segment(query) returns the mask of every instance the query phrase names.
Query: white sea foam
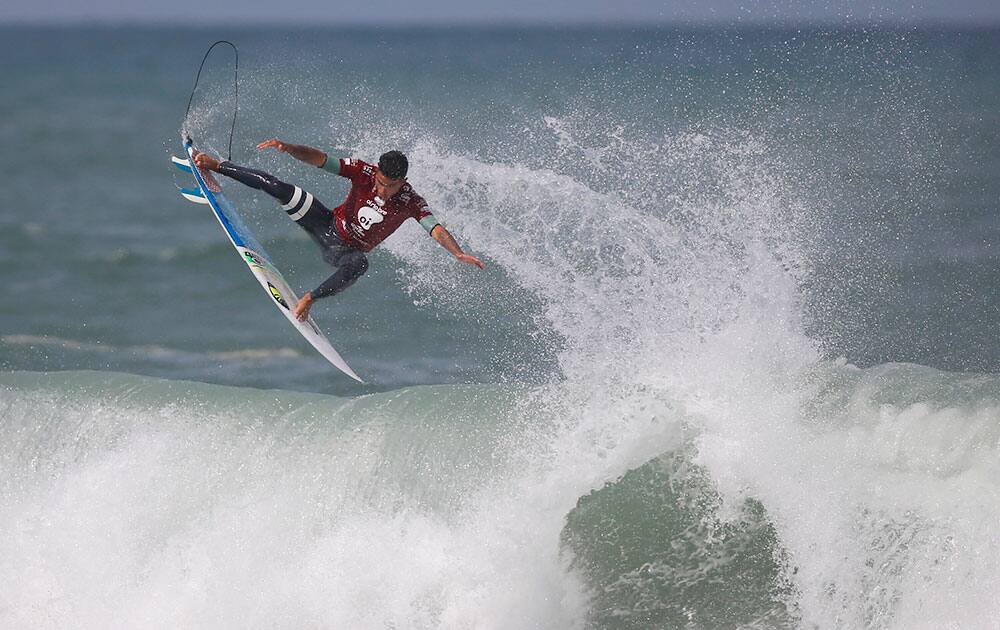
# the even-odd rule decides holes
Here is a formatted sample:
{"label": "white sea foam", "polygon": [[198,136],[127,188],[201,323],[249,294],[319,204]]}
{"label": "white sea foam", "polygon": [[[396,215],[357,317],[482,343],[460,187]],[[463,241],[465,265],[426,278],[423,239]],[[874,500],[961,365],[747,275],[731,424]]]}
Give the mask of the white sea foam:
{"label": "white sea foam", "polygon": [[0,596],[0,626],[111,628],[160,627],[511,627],[568,625],[579,603],[550,596],[567,588],[554,540],[533,528],[502,491],[482,492],[514,458],[527,422],[492,422],[517,411],[511,394],[480,387],[445,387],[393,392],[350,401],[323,396],[243,390],[101,373],[67,373],[51,376],[27,373],[4,376],[0,388],[1,433],[9,447],[1,459],[0,574],[8,585]]}
{"label": "white sea foam", "polygon": [[[697,459],[733,506],[749,496],[762,501],[787,552],[788,574],[796,594],[789,606],[794,619],[818,627],[987,627],[1000,613],[989,594],[1000,587],[1000,543],[994,530],[1000,519],[1000,498],[992,487],[998,476],[998,382],[992,379],[974,401],[941,397],[938,374],[919,373],[913,401],[903,407],[877,405],[866,390],[851,391],[852,403],[845,410],[824,406],[818,374],[837,369],[824,362],[815,342],[803,332],[801,282],[809,268],[795,244],[804,214],[781,177],[782,163],[758,140],[733,134],[665,136],[660,143],[622,143],[620,129],[602,146],[575,142],[572,122],[549,119],[546,124],[557,131],[557,148],[550,151],[550,167],[482,163],[423,142],[413,147],[414,176],[433,205],[447,208],[446,220],[472,251],[482,253],[543,300],[545,321],[567,340],[560,362],[566,382],[551,388],[543,404],[563,427],[520,483],[544,493],[551,503],[568,507],[580,495],[679,443],[675,423],[694,429]],[[467,299],[460,268],[438,266],[433,253],[397,240],[392,251],[421,271],[406,276],[414,287],[459,308]],[[591,169],[586,179],[560,172],[561,156],[574,168]],[[908,374],[889,369],[880,388],[891,389]],[[686,185],[664,189],[664,179]],[[596,190],[583,181],[603,182]]]}
{"label": "white sea foam", "polygon": [[233,351],[195,352],[155,345],[143,345],[121,346],[96,342],[89,342],[45,335],[15,335],[0,335],[0,343],[18,346],[51,347],[84,352],[109,353],[120,353],[149,356],[155,358],[175,360],[182,359],[202,359],[207,358],[226,361],[240,361],[260,359],[298,357],[303,355],[297,349],[287,348],[265,349],[249,349]]}

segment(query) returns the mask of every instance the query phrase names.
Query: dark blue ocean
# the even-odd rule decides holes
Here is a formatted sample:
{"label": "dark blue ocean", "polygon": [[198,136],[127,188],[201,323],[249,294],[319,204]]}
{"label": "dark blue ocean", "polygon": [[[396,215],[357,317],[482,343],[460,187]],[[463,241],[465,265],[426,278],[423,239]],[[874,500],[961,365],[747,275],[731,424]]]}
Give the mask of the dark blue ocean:
{"label": "dark blue ocean", "polygon": [[[0,628],[886,628],[994,628],[1000,584],[1000,30],[918,27],[213,29],[0,26],[4,86],[0,92],[0,265],[5,293],[0,315]],[[186,128],[201,147],[227,157],[234,98],[232,52],[218,47],[208,60],[187,122],[184,117],[198,65],[211,42],[224,37],[239,46],[239,111],[231,158],[306,188],[331,207],[344,199],[347,181],[255,145],[270,136],[372,161],[392,147],[410,155],[410,181],[466,250],[484,259],[486,271],[460,265],[411,221],[370,255],[370,272],[347,292],[313,306],[314,319],[367,385],[345,378],[300,338],[250,276],[207,207],[182,200],[176,187],[192,185],[171,163]],[[331,272],[312,243],[266,195],[223,179],[224,189],[297,291],[311,290]]]}

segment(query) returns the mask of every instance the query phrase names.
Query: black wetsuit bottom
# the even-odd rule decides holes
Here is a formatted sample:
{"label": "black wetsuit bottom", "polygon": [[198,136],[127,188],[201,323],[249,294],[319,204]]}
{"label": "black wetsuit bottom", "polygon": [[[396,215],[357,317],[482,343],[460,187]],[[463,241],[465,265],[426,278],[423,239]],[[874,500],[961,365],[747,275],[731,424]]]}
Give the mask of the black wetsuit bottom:
{"label": "black wetsuit bottom", "polygon": [[349,287],[368,270],[369,265],[365,253],[345,243],[336,230],[333,212],[311,194],[298,187],[284,182],[267,173],[247,168],[225,161],[219,165],[218,172],[253,188],[261,190],[276,199],[289,216],[309,234],[321,249],[322,258],[329,264],[339,269],[310,293],[314,300],[333,295]]}

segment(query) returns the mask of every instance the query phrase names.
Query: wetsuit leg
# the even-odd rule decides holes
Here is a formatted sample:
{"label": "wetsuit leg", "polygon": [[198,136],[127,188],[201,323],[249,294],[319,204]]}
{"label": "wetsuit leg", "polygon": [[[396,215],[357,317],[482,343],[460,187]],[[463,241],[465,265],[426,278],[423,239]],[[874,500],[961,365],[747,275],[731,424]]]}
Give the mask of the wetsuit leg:
{"label": "wetsuit leg", "polygon": [[369,264],[365,255],[362,251],[346,245],[327,245],[323,251],[323,257],[325,261],[334,266],[338,267],[337,271],[312,292],[312,298],[317,299],[337,294],[350,286],[368,270]]}
{"label": "wetsuit leg", "polygon": [[289,203],[295,191],[295,187],[279,180],[270,174],[237,165],[229,161],[224,161],[219,164],[218,172],[253,188],[261,190],[275,198],[282,204]]}
{"label": "wetsuit leg", "polygon": [[309,233],[320,246],[325,247],[327,234],[330,230],[333,214],[326,206],[312,195],[299,187],[286,183],[267,173],[234,164],[225,160],[218,166],[218,172],[253,188],[263,191],[276,199],[289,217]]}

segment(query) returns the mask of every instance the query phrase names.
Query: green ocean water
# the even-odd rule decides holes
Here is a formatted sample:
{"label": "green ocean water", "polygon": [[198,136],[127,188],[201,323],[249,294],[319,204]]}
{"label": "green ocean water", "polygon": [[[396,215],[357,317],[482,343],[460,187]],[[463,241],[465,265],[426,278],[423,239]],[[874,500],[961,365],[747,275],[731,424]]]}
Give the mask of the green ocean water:
{"label": "green ocean water", "polygon": [[[0,30],[6,85],[0,92],[0,161],[6,189],[0,212],[0,258],[7,298],[0,308],[0,557],[0,627],[719,628],[988,628],[996,617],[1000,440],[997,243],[1000,236],[1000,36],[993,29],[759,28],[204,29],[6,26]],[[368,385],[346,380],[307,346],[261,293],[206,208],[183,201],[175,185],[190,185],[171,165],[197,66],[208,45],[222,37],[240,46],[239,115],[231,158],[296,183],[333,206],[348,192],[344,181],[254,145],[272,136],[367,160],[397,147],[411,156],[411,182],[467,250],[487,261],[485,272],[453,262],[416,224],[406,226],[372,254],[372,270],[344,295],[316,304],[315,320]],[[222,182],[294,287],[308,291],[330,273],[310,242],[263,194]],[[188,125],[201,146],[225,155],[234,102],[232,57],[222,50],[208,61]]]}

